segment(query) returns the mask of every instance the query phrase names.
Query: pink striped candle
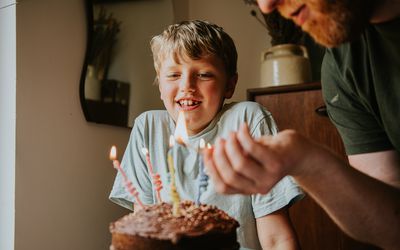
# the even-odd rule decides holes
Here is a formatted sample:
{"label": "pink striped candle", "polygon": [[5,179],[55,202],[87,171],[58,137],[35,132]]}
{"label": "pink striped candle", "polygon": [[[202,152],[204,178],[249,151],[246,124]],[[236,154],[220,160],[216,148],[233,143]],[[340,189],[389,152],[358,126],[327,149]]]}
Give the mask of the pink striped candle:
{"label": "pink striped candle", "polygon": [[145,155],[147,164],[149,169],[150,175],[151,175],[155,191],[156,191],[156,195],[157,201],[158,203],[162,202],[160,192],[162,188],[163,188],[161,179],[159,174],[154,173],[154,170],[151,162],[149,153],[148,149],[144,147],[143,149],[142,147],[142,153]]}
{"label": "pink striped candle", "polygon": [[135,199],[138,204],[141,208],[144,208],[144,206],[142,202],[139,197],[139,194],[137,190],[133,185],[131,181],[130,182],[125,172],[121,167],[119,162],[117,159],[117,153],[116,146],[112,146],[109,157],[112,161],[113,163],[113,167],[118,170],[121,174],[123,178],[124,184],[126,189]]}

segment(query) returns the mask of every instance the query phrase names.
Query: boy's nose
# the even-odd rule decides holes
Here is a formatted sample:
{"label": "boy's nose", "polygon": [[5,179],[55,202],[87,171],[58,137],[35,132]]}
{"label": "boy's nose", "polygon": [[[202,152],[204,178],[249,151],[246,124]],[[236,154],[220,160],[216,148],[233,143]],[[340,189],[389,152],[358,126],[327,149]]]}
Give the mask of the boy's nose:
{"label": "boy's nose", "polygon": [[269,13],[273,11],[282,0],[257,0],[257,2],[261,11],[264,13]]}
{"label": "boy's nose", "polygon": [[194,92],[195,90],[196,79],[195,78],[190,76],[185,76],[187,77],[182,77],[180,84],[180,91],[182,92],[186,92],[191,93],[189,92]]}

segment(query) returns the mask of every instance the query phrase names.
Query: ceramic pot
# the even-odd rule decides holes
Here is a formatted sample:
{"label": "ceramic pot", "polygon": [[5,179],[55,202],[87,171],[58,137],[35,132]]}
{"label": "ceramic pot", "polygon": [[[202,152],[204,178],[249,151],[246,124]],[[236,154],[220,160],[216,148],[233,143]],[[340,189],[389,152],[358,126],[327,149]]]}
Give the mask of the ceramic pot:
{"label": "ceramic pot", "polygon": [[97,77],[97,73],[96,68],[92,65],[88,65],[87,70],[87,74],[86,74],[84,90],[85,98],[86,99],[99,101],[101,98],[101,82]]}
{"label": "ceramic pot", "polygon": [[263,52],[261,58],[261,86],[271,86],[292,84],[310,82],[312,77],[310,62],[308,56],[307,49],[303,46],[292,44],[284,44],[280,45],[274,46]]}

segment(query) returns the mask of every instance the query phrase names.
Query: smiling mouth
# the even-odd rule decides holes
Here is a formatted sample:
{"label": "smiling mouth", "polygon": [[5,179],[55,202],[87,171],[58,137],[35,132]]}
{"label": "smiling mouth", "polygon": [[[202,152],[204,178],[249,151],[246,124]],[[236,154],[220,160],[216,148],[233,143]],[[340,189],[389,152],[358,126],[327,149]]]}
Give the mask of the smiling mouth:
{"label": "smiling mouth", "polygon": [[297,10],[293,12],[290,16],[293,18],[297,17],[301,11],[305,8],[305,4],[304,4],[300,6]]}
{"label": "smiling mouth", "polygon": [[306,5],[304,4],[302,5],[290,15],[291,19],[299,26],[302,26],[307,19],[308,19],[309,15],[309,11]]}
{"label": "smiling mouth", "polygon": [[178,100],[177,103],[179,104],[181,108],[192,108],[197,106],[201,104],[201,102],[196,100],[186,99],[181,99],[183,100]]}

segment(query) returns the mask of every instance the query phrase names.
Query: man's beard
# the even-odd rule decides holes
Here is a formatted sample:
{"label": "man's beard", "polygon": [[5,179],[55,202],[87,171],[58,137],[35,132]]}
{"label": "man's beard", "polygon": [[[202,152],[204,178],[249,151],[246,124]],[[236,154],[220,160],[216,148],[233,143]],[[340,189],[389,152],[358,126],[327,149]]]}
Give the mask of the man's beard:
{"label": "man's beard", "polygon": [[351,41],[358,37],[367,23],[369,18],[367,4],[368,1],[348,0],[342,1],[312,0],[307,3],[313,12],[312,18],[304,23],[302,29],[307,32],[320,44],[327,47],[335,47],[345,42]]}

